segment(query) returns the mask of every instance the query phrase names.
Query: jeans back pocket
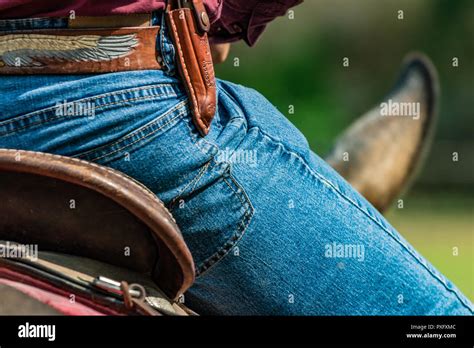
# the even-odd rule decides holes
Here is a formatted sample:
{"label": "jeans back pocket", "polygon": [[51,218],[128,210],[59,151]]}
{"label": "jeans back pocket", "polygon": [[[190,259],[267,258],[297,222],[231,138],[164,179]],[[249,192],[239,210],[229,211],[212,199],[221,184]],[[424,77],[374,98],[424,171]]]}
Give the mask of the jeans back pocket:
{"label": "jeans back pocket", "polygon": [[245,233],[254,213],[254,209],[244,190],[228,170],[222,173],[218,166],[209,163],[195,179],[189,183],[187,190],[173,200],[170,205],[173,214],[183,232],[184,237],[192,253],[196,266],[196,275],[199,276],[216,264],[231,252]]}
{"label": "jeans back pocket", "polygon": [[165,77],[161,71],[141,71],[90,76],[25,76],[2,78],[7,86],[0,101],[0,147],[13,148],[72,156],[88,153],[113,143],[134,131],[169,115],[169,111],[186,98],[177,80]]}

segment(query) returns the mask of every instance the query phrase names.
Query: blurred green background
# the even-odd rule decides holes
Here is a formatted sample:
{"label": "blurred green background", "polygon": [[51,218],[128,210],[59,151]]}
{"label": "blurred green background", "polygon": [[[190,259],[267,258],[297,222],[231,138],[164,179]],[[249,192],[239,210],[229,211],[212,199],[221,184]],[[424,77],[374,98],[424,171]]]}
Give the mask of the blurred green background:
{"label": "blurred green background", "polygon": [[[430,261],[474,301],[474,143],[473,139],[474,123],[474,0],[306,0],[303,4],[271,24],[255,47],[251,48],[242,43],[234,44],[228,60],[217,68],[218,77],[255,88],[263,94],[305,134],[313,150],[322,157],[327,153],[338,134],[354,120],[379,102],[395,81],[403,58],[410,51],[422,51],[432,59],[439,72],[441,83],[441,100],[438,129],[432,149],[415,184],[405,196],[403,209],[393,208],[387,215],[389,221]],[[350,65],[347,69],[341,64],[344,57],[350,58]],[[459,153],[459,160],[453,163],[452,152]],[[454,56],[459,59],[459,67],[452,66]],[[290,104],[294,106],[294,114],[288,114]],[[399,10],[403,11],[403,20],[398,19]]]}

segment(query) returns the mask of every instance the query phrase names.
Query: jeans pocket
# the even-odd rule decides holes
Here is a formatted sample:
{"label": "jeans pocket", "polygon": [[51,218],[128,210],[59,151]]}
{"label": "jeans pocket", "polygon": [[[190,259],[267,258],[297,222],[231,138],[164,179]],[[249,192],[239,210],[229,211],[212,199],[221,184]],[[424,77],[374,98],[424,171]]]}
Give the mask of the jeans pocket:
{"label": "jeans pocket", "polygon": [[119,127],[126,130],[116,131],[113,136],[112,141],[106,141],[104,145],[94,147],[90,150],[73,156],[81,159],[106,165],[110,162],[115,160],[122,159],[128,160],[133,152],[142,148],[149,142],[154,141],[179,123],[184,118],[188,116],[187,100],[183,99],[174,101],[175,105],[160,105],[157,112],[157,105],[148,104],[145,109],[138,111],[136,107],[120,108],[120,117],[125,120],[142,118],[145,122],[139,124],[135,122],[127,129],[123,126]]}
{"label": "jeans pocket", "polygon": [[196,275],[199,276],[216,264],[229,254],[235,247],[244,234],[252,218],[254,210],[250,200],[241,186],[229,172],[223,174],[215,167],[210,164],[204,167],[201,175],[188,185],[187,191],[182,194],[173,201],[170,208],[182,231],[184,238],[190,249],[196,265]]}
{"label": "jeans pocket", "polygon": [[[1,114],[0,127],[0,147],[11,148],[52,153],[62,155],[73,156],[92,161],[115,151],[119,152],[124,145],[130,148],[144,138],[162,133],[172,126],[179,118],[186,114],[185,98],[177,84],[165,82],[140,86],[132,86],[128,78],[117,86],[108,86],[110,77],[104,75],[96,86],[93,82],[100,77],[91,77],[78,81],[70,81],[60,90],[63,84],[59,83],[51,87],[42,87],[25,93],[35,94],[34,102],[24,103],[22,99],[11,101],[19,104],[18,108],[9,107],[6,114]],[[75,91],[86,91],[84,95]]]}

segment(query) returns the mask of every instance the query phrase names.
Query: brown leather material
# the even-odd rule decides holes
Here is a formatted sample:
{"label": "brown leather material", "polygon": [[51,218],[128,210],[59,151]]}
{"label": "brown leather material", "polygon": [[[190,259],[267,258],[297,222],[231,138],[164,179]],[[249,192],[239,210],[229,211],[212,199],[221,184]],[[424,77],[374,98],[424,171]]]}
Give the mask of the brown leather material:
{"label": "brown leather material", "polygon": [[209,32],[210,28],[210,20],[204,5],[203,1],[199,0],[191,0],[190,5],[191,3],[191,9],[193,10],[197,27],[202,33],[205,32]]}
{"label": "brown leather material", "polygon": [[128,283],[124,281],[122,281],[120,287],[123,294],[124,303],[127,309],[131,310],[134,306],[134,303],[131,296]]}
{"label": "brown leather material", "polygon": [[[68,19],[69,29],[22,31],[0,34],[0,75],[63,74],[82,74],[105,73],[124,71],[162,69],[162,59],[159,55],[159,48],[156,44],[160,26],[148,26],[151,22],[149,14],[139,15],[99,17],[78,17]],[[181,1],[170,1],[167,7],[167,19],[177,52],[177,64],[192,106],[193,121],[201,135],[207,135],[216,111],[216,88],[214,68],[207,33],[210,28],[210,21],[202,0],[183,0]],[[178,8],[184,2],[187,7]]]}
{"label": "brown leather material", "polygon": [[147,27],[95,29],[63,29],[24,31],[4,34],[0,34],[0,75],[51,74],[83,74],[154,69],[162,69],[157,52],[156,40],[160,27],[156,26]]}
{"label": "brown leather material", "polygon": [[55,251],[89,258],[149,275],[168,297],[174,300],[191,286],[194,280],[194,265],[192,257],[172,216],[152,192],[132,179],[112,169],[72,158],[35,152],[0,149],[0,196],[2,200],[0,207],[0,240],[8,240],[20,243],[38,244],[41,251]]}
{"label": "brown leather material", "polygon": [[177,60],[180,73],[191,101],[193,118],[195,124],[201,135],[207,135],[209,131],[211,123],[216,111],[216,86],[214,68],[207,33],[202,30],[203,26],[197,25],[198,19],[195,19],[201,15],[195,13],[205,13],[201,0],[193,0],[192,3],[193,8],[180,8],[172,1],[169,2],[166,15],[170,30],[177,52]]}

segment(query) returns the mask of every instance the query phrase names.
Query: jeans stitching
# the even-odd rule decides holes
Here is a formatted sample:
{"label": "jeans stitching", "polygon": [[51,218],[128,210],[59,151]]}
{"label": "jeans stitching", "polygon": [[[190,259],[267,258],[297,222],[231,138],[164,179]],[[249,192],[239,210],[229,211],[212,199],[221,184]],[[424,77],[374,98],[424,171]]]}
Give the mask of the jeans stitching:
{"label": "jeans stitching", "polygon": [[218,149],[218,147],[214,144],[201,137],[201,136],[194,132],[189,124],[189,122],[184,122],[187,127],[190,133],[192,143],[193,143],[202,154],[207,155],[210,153],[207,151],[199,145],[199,140],[203,141],[204,143],[208,144],[209,147]]}
{"label": "jeans stitching", "polygon": [[236,101],[235,97],[231,94],[224,88],[220,86],[220,84],[221,80],[217,79],[218,85],[218,90],[219,94],[224,94],[226,98],[228,98],[231,102],[232,108],[231,112],[237,114],[237,117],[241,118],[246,119],[245,115],[240,106],[240,102]]}
{"label": "jeans stitching", "polygon": [[199,172],[196,176],[196,177],[191,180],[183,189],[179,191],[175,198],[171,201],[170,205],[170,209],[172,209],[173,208],[175,203],[181,198],[182,198],[187,189],[193,184],[193,188],[190,194],[194,192],[195,185],[197,184],[207,171],[208,170],[211,163],[211,161],[209,161]]}
{"label": "jeans stitching", "polygon": [[[249,198],[244,189],[235,179],[232,175],[227,176],[231,182],[224,177],[223,180],[232,191],[240,200],[245,211],[237,226],[237,229],[222,247],[196,267],[196,278],[201,276],[204,274],[226,257],[233,248],[241,239],[244,235],[252,219],[255,210]],[[237,190],[231,185],[234,184]]]}
{"label": "jeans stitching", "polygon": [[[196,278],[202,275],[226,256],[236,243],[242,238],[250,223],[254,213],[254,208],[247,194],[242,186],[229,174],[229,177],[233,184],[240,189],[241,193],[237,192],[232,186],[226,178],[221,178],[239,199],[246,210],[239,222],[237,230],[222,247],[218,249],[218,251],[213,254],[196,267]],[[218,146],[208,141],[204,138],[202,138],[194,132],[188,122],[185,123],[189,130],[193,140],[193,143],[201,153],[206,155],[210,153],[200,146],[198,142],[200,140],[207,144],[210,147],[215,148],[219,151]],[[217,165],[215,158],[210,159]],[[225,253],[221,256],[220,256],[221,253]]]}
{"label": "jeans stitching", "polygon": [[120,105],[129,102],[137,101],[142,100],[146,100],[161,97],[165,95],[170,96],[169,94],[165,93],[161,94],[160,94],[152,96],[145,96],[127,99],[122,101],[113,102],[104,104],[94,108],[96,109],[94,110],[99,110],[109,106],[116,105]]}
{"label": "jeans stitching", "polygon": [[[102,159],[110,156],[125,149],[143,141],[143,140],[148,138],[160,131],[165,127],[171,123],[178,118],[186,114],[184,111],[182,111],[176,115],[163,124],[158,128],[149,133],[145,134],[131,143],[124,144],[124,145],[118,148],[113,151],[100,155],[102,156],[97,157],[93,157],[90,161],[98,161]],[[124,141],[124,139],[121,139],[114,143],[115,144],[107,145],[109,147]],[[145,130],[140,130],[143,131]]]}
{"label": "jeans stitching", "polygon": [[93,161],[98,161],[104,158],[108,157],[121,151],[122,150],[132,146],[143,141],[143,140],[148,138],[154,134],[158,132],[173,121],[183,115],[185,113],[180,113],[174,117],[158,128],[151,132],[130,143],[127,144],[115,150],[108,153],[104,154],[99,157],[97,157],[90,160]]}
{"label": "jeans stitching", "polygon": [[186,85],[190,92],[190,97],[191,95],[193,109],[197,109],[198,104],[196,95],[193,84],[192,85],[190,74],[187,69],[186,62],[180,40],[179,34],[172,14],[171,12],[168,16],[174,35],[176,48],[180,61],[184,77],[185,77]]}
{"label": "jeans stitching", "polygon": [[[57,117],[53,117],[49,118],[46,120],[40,120],[42,121],[35,122],[23,127],[17,128],[15,130],[2,133],[0,133],[0,136],[5,136],[11,134],[15,134],[23,130],[28,129],[34,126],[42,124],[45,124],[59,120],[69,119],[72,117],[76,117],[74,116],[69,117],[67,116],[61,116]],[[119,105],[130,102],[141,100],[149,100],[161,97],[162,96],[166,94],[159,94],[161,95],[152,96],[140,97],[129,99],[119,102],[115,102],[103,105],[95,108],[95,110],[101,109],[112,105]],[[89,116],[84,116],[87,117]]]}
{"label": "jeans stitching", "polygon": [[281,146],[283,151],[297,158],[314,178],[329,187],[340,196],[354,206],[370,219],[406,250],[412,257],[436,279],[442,284],[447,291],[455,295],[458,300],[469,310],[473,313],[473,310],[465,300],[459,296],[458,291],[449,288],[443,279],[434,272],[415,254],[413,252],[407,245],[400,240],[376,218],[372,216],[349,197],[347,196],[338,189],[336,185],[321,175],[313,171],[304,159],[297,153],[287,148],[285,144],[273,138],[264,132],[260,127],[254,126],[255,129],[264,137],[273,143]]}
{"label": "jeans stitching", "polygon": [[196,188],[196,187],[200,181],[206,173],[210,167],[210,166],[212,162],[213,161],[209,161],[204,167],[204,169],[201,174],[194,183],[189,193],[189,195],[191,195],[195,192]]}
{"label": "jeans stitching", "polygon": [[[163,114],[162,114],[157,118],[142,126],[121,138],[111,143],[100,146],[88,151],[77,154],[73,157],[83,158],[84,157],[90,156],[90,154],[101,152],[105,152],[107,148],[110,148],[119,144],[119,143],[131,138],[141,132],[143,132],[148,128],[156,124],[167,116],[171,114],[177,110],[185,106],[187,102],[183,101],[173,107]],[[184,113],[184,110],[170,119],[164,124],[161,126],[166,126],[170,122],[179,117]]]}
{"label": "jeans stitching", "polygon": [[170,74],[172,73],[172,62],[171,53],[166,51],[165,48],[165,43],[170,46],[170,44],[167,39],[168,35],[165,36],[165,31],[166,33],[168,29],[169,28],[165,27],[166,23],[165,14],[163,14],[161,20],[160,41],[161,53],[162,51],[162,57],[167,69],[167,73]]}
{"label": "jeans stitching", "polygon": [[[74,100],[69,103],[83,102],[92,100],[96,101],[106,99],[104,98],[132,92],[139,92],[152,89],[157,89],[165,87],[173,87],[173,84],[155,84],[157,85],[142,86],[142,87],[126,89],[121,90],[89,97]],[[25,115],[19,116],[12,119],[0,122],[0,126],[6,125],[14,122],[20,120],[27,119],[33,116],[51,111],[53,111],[57,106],[52,106],[43,109],[32,112]],[[152,97],[156,97],[165,95],[170,93],[164,92],[159,94],[156,96],[149,96]]]}

